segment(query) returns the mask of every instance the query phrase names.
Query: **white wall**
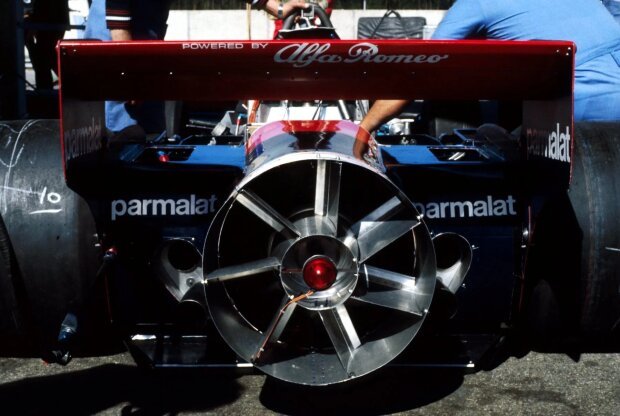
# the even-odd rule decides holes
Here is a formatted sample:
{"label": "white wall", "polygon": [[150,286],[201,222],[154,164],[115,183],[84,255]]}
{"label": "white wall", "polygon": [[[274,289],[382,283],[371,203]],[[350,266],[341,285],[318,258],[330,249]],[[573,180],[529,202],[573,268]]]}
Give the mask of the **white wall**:
{"label": "white wall", "polygon": [[[188,11],[180,10],[172,10],[168,22],[168,29],[166,40],[249,40],[248,19],[247,11],[242,10],[221,10],[217,11],[197,10]],[[360,17],[371,16],[381,16],[386,12],[382,10],[334,10],[331,19],[334,26],[341,39],[355,39],[357,31],[357,22]],[[251,10],[251,40],[271,39],[273,32],[273,21],[264,11]],[[427,20],[427,27],[425,31],[425,38],[428,38],[443,16],[445,10],[399,10],[400,16],[424,16]]]}

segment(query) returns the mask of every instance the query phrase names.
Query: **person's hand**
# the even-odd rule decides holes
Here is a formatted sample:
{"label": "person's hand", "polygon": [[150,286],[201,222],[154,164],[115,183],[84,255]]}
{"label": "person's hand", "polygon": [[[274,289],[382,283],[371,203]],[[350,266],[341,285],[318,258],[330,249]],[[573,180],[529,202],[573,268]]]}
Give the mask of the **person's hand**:
{"label": "person's hand", "polygon": [[[308,3],[304,0],[289,0],[285,2],[282,2],[282,18],[284,19],[289,15],[296,9],[303,9],[308,7]],[[281,1],[279,0],[268,0],[263,9],[273,16],[278,18],[278,11]]]}
{"label": "person's hand", "polygon": [[360,160],[364,160],[364,156],[368,151],[369,147],[369,143],[372,139],[370,132],[360,125],[355,138],[355,141],[353,147],[352,152],[355,158]]}
{"label": "person's hand", "polygon": [[308,7],[308,5],[305,0],[290,0],[283,4],[283,17],[285,18],[296,9],[303,9],[307,7]]}

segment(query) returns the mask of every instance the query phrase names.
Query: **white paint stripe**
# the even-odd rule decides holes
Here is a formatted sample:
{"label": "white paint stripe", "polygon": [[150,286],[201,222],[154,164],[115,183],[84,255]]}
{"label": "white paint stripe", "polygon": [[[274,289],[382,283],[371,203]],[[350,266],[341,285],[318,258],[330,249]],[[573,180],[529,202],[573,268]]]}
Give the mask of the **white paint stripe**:
{"label": "white paint stripe", "polygon": [[33,211],[28,214],[32,215],[35,214],[52,213],[57,213],[63,210],[61,209],[49,209],[47,210],[41,210]]}
{"label": "white paint stripe", "polygon": [[108,21],[131,21],[131,17],[115,16],[107,16],[106,19]]}

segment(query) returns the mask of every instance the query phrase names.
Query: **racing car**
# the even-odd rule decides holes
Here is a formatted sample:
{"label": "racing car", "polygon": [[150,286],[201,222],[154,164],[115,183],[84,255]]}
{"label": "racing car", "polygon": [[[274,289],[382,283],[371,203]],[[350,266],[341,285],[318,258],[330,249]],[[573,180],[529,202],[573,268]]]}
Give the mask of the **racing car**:
{"label": "racing car", "polygon": [[[202,367],[258,370],[289,383],[318,386],[349,382],[387,366],[450,366],[472,370],[486,367],[507,344],[559,349],[619,348],[620,320],[619,123],[574,123],[573,114],[574,43],[561,41],[500,41],[339,40],[328,33],[327,39],[283,39],[271,41],[63,42],[59,44],[61,119],[5,122],[1,126],[0,327],[6,354],[39,354],[47,360],[66,364],[86,340],[120,339],[139,364],[152,367]],[[104,101],[165,101],[173,107],[166,132],[130,140],[115,140],[105,127]],[[358,125],[374,99],[410,99],[406,110],[369,137]]]}

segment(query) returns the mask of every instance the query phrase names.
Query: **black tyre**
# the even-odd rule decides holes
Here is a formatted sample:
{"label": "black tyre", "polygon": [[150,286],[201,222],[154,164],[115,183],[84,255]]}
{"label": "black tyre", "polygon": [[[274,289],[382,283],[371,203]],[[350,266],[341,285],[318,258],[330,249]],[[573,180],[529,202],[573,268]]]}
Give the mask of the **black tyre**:
{"label": "black tyre", "polygon": [[575,128],[575,141],[573,162],[573,178],[569,193],[569,198],[582,233],[581,247],[579,328],[584,337],[605,340],[611,337],[617,341],[620,318],[620,122],[613,123],[576,123]]}
{"label": "black tyre", "polygon": [[557,195],[547,203],[536,220],[532,247],[528,255],[526,274],[530,285],[526,290],[528,302],[526,312],[527,329],[535,344],[550,347],[572,345],[601,347],[618,346],[618,334],[620,323],[620,211],[620,123],[589,122],[575,124],[572,180],[568,193]]}
{"label": "black tyre", "polygon": [[87,205],[82,198],[65,185],[60,144],[60,130],[58,120],[3,121],[0,126],[0,214],[4,227],[0,226],[0,301],[3,314],[0,318],[0,324],[3,330],[0,336],[10,339],[16,334],[28,332],[28,337],[44,350],[55,342],[61,322],[71,303],[83,297],[91,287],[100,261],[94,221]]}
{"label": "black tyre", "polygon": [[15,279],[17,277],[14,265],[14,257],[4,222],[0,219],[0,338],[2,341],[0,344],[0,352],[8,354],[14,354],[25,349],[27,326],[22,311],[18,302],[18,290]]}

